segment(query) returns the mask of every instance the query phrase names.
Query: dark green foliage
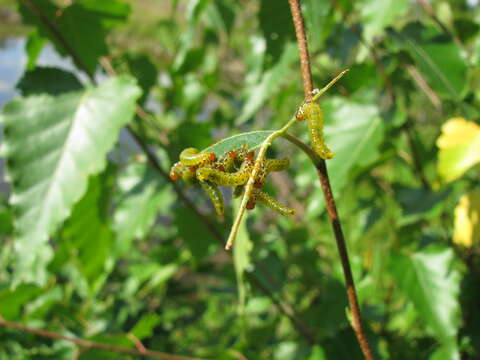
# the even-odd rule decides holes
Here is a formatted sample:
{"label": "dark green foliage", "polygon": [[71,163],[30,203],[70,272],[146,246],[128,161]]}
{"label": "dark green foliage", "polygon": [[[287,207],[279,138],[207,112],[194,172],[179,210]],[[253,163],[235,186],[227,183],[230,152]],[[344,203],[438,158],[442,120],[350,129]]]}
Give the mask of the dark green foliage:
{"label": "dark green foliage", "polygon": [[[0,183],[0,317],[21,324],[135,350],[135,338],[152,350],[209,359],[231,360],[238,359],[312,360],[363,359],[351,327],[344,279],[316,170],[306,155],[280,137],[268,151],[267,158],[290,158],[289,169],[270,175],[265,191],[297,212],[288,219],[260,206],[248,212],[232,255],[222,250],[239,203],[222,187],[226,215],[219,218],[200,187],[176,186],[205,217],[199,218],[172,186],[166,175],[184,148],[193,147],[220,155],[245,144],[252,150],[291,118],[305,99],[288,0],[67,1],[31,0],[69,45],[68,50],[53,32],[18,0],[19,19],[30,28],[25,46],[26,70],[17,84],[8,84],[20,94],[3,106],[0,113],[3,170],[7,173]],[[335,1],[303,0],[303,7],[315,87],[321,88],[346,67],[351,70],[319,100],[324,114],[324,139],[336,156],[326,162],[347,243],[367,334],[378,359],[477,360],[480,356],[480,238],[462,246],[457,233],[467,232],[480,208],[473,194],[479,188],[479,110],[480,6],[473,1],[431,1],[433,17],[417,2],[390,0]],[[0,326],[0,359],[133,359],[137,357],[75,345]],[[452,117],[464,117],[471,126],[439,148],[438,137],[448,131],[442,126]],[[46,64],[40,53],[49,46],[77,67],[75,71]],[[447,165],[469,163],[455,173],[455,180],[445,184],[450,168],[439,170],[439,158],[448,146]],[[156,169],[126,130],[127,124],[161,163]],[[309,143],[307,123],[298,121],[288,132]],[[111,80],[97,62],[106,55],[119,77]],[[135,102],[151,112],[148,117],[135,115]],[[454,225],[462,213],[469,222]],[[92,85],[85,70],[100,81]]]}

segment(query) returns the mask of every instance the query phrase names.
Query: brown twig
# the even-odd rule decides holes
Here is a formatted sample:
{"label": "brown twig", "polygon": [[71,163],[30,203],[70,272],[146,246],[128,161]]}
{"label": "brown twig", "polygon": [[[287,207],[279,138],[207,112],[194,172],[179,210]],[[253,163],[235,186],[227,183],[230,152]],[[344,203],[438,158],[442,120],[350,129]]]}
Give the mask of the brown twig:
{"label": "brown twig", "polygon": [[[325,161],[321,159],[316,166],[321,185],[325,200],[327,211],[334,233],[347,287],[347,294],[352,316],[352,326],[360,345],[362,352],[367,360],[373,360],[373,354],[366,336],[362,321],[353,278],[349,261],[347,249],[333,195],[331,188]],[[304,90],[306,99],[312,92],[313,88],[310,69],[305,69],[304,66],[309,66],[308,49],[299,0],[289,0],[298,43],[302,67],[302,74],[304,85]]]}
{"label": "brown twig", "polygon": [[172,360],[200,360],[199,358],[195,358],[169,354],[147,349],[141,350],[128,348],[119,346],[100,343],[71,336],[64,335],[54,332],[46,330],[32,328],[13,322],[5,320],[0,317],[0,326],[16,329],[20,331],[34,334],[40,336],[58,340],[64,340],[72,342],[76,344],[83,349],[95,349],[128,354],[140,356],[144,356],[157,359]]}
{"label": "brown twig", "polygon": [[435,107],[437,111],[442,112],[442,101],[434,90],[430,87],[425,79],[415,66],[411,65],[406,65],[405,68],[408,73],[419,87],[426,95]]}
{"label": "brown twig", "polygon": [[[155,154],[135,131],[131,127],[127,127],[128,131],[145,154],[150,165],[164,178],[171,184],[178,196],[191,210],[194,214],[207,228],[218,242],[223,245],[224,239],[223,235],[209,218],[199,211],[195,205],[186,195],[177,183],[173,182],[161,166]],[[65,51],[72,57],[77,65],[89,78],[92,83],[96,82],[94,76],[85,65],[74,49],[72,48],[58,29],[42,12],[31,0],[21,0],[44,25],[50,30],[52,34],[59,42],[63,46]],[[310,345],[315,342],[311,331],[300,318],[292,306],[274,297],[274,295],[263,286],[259,288],[269,297],[281,313],[291,320],[294,326]],[[115,76],[115,72],[108,58],[104,57],[100,63],[108,74]],[[144,121],[148,120],[149,115],[141,106],[137,105],[136,110],[137,116]],[[252,274],[253,283],[257,285],[262,284],[256,275]],[[263,268],[264,273],[269,271],[265,268]]]}

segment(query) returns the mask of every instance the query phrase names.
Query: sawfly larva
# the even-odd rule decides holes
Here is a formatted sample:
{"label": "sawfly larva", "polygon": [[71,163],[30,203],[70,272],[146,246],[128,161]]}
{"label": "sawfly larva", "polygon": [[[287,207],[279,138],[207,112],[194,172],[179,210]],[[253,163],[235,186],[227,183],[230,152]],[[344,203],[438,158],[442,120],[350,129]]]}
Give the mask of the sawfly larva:
{"label": "sawfly larva", "polygon": [[256,201],[257,201],[270,208],[276,212],[282,215],[287,216],[293,216],[295,213],[295,209],[279,204],[277,200],[268,194],[262,191],[258,191],[256,194]]}
{"label": "sawfly larva", "polygon": [[224,201],[223,196],[219,188],[215,185],[208,181],[200,181],[200,184],[206,193],[207,195],[211,200],[214,206],[215,210],[218,215],[223,215],[224,213]]}
{"label": "sawfly larva", "polygon": [[195,148],[186,148],[181,152],[180,157],[180,161],[183,165],[188,166],[196,166],[201,167],[209,164],[215,161],[216,158],[214,153],[210,152],[200,152]]}

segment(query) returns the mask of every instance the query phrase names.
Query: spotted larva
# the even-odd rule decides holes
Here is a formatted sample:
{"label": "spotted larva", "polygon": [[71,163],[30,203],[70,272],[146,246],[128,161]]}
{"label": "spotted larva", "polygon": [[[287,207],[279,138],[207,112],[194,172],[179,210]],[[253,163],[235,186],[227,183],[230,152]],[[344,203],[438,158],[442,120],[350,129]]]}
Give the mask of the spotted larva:
{"label": "spotted larva", "polygon": [[295,213],[295,209],[279,204],[277,200],[268,194],[262,191],[257,191],[256,196],[256,201],[257,201],[270,208],[280,214],[286,216],[293,216]]}
{"label": "spotted larva", "polygon": [[328,159],[333,158],[334,154],[327,146],[324,141],[323,126],[323,113],[319,105],[315,103],[305,103],[297,113],[296,117],[299,120],[307,119],[307,125],[310,138],[314,149],[317,154],[323,159]]}
{"label": "spotted larva", "polygon": [[223,215],[224,213],[224,201],[223,196],[219,188],[215,185],[208,181],[200,181],[200,184],[212,202],[218,215]]}
{"label": "spotted larva", "polygon": [[192,148],[186,148],[181,152],[180,157],[180,161],[183,165],[188,166],[197,166],[199,167],[207,165],[215,161],[215,154],[211,152],[199,152],[198,149]]}
{"label": "spotted larva", "polygon": [[253,166],[253,161],[246,157],[245,161],[244,161],[240,167],[240,169],[235,172],[229,173],[216,169],[212,167],[202,167],[197,170],[197,178],[201,181],[205,181],[207,180],[217,185],[226,186],[236,186],[245,184],[248,180],[251,171]]}

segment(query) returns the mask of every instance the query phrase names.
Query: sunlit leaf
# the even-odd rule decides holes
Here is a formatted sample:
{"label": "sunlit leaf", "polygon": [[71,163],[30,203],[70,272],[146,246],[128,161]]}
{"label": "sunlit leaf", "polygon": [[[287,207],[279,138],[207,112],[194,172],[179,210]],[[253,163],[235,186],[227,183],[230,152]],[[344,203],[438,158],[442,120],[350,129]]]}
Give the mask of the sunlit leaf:
{"label": "sunlit leaf", "polygon": [[10,200],[16,211],[16,226],[18,237],[15,242],[17,261],[16,275],[19,280],[42,282],[46,281],[45,265],[51,257],[51,250],[47,243],[48,238],[62,221],[69,216],[72,205],[82,197],[86,190],[88,176],[100,172],[105,166],[105,156],[115,143],[120,129],[132,119],[136,100],[140,95],[140,91],[131,78],[121,77],[109,81],[96,88],[88,88],[82,91],[72,92],[56,97],[45,95],[17,98],[6,105],[0,118],[4,126],[5,138],[3,149],[7,164],[7,174],[13,186],[13,193]]}
{"label": "sunlit leaf", "polygon": [[140,340],[151,336],[155,327],[161,322],[161,317],[156,314],[147,314],[143,316],[139,320],[130,332],[136,336]]}
{"label": "sunlit leaf", "polygon": [[56,252],[56,260],[61,254],[64,261],[74,264],[88,285],[89,295],[95,294],[100,288],[110,272],[112,267],[114,236],[108,216],[112,201],[112,185],[115,172],[109,168],[101,174],[90,178],[87,192],[73,207],[71,215],[63,227],[61,234],[61,245]]}
{"label": "sunlit leaf", "polygon": [[236,120],[236,124],[241,124],[250,119],[261,106],[267,101],[269,97],[273,96],[279,92],[286,79],[284,75],[288,70],[294,61],[298,59],[298,53],[297,46],[293,43],[288,43],[285,47],[283,52],[278,62],[265,72],[257,84],[255,84],[252,88],[247,90],[247,98],[240,115]]}
{"label": "sunlit leaf", "polygon": [[454,254],[451,249],[432,247],[409,255],[397,254],[392,257],[390,270],[396,281],[399,291],[405,295],[414,305],[418,313],[422,318],[432,333],[449,353],[449,359],[458,359],[458,352],[456,338],[460,321],[460,306],[458,298],[460,290],[460,273],[453,267],[454,261]]}
{"label": "sunlit leaf", "polygon": [[455,217],[453,241],[460,246],[471,247],[474,241],[478,241],[480,238],[480,192],[476,191],[477,192],[471,192],[466,194],[461,197],[458,204],[455,209]]}
{"label": "sunlit leaf", "polygon": [[468,121],[463,118],[452,118],[445,123],[442,127],[442,133],[437,140],[437,145],[439,148],[438,173],[445,182],[450,182],[460,177],[470,168],[480,162],[480,126],[474,122]]}
{"label": "sunlit leaf", "polygon": [[409,4],[407,0],[385,0],[381,1],[371,0],[364,0],[356,2],[356,3],[360,12],[363,26],[364,26],[363,31],[365,40],[370,43],[374,37],[381,34],[385,28],[394,24],[397,19],[405,14],[409,8]]}
{"label": "sunlit leaf", "polygon": [[243,146],[247,146],[248,150],[254,150],[261,146],[262,142],[269,136],[274,132],[272,131],[265,130],[263,131],[254,131],[240,134],[229,137],[222,140],[214,144],[203,150],[204,151],[212,152],[219,156],[223,155],[227,151]]}
{"label": "sunlit leaf", "polygon": [[121,254],[128,252],[132,239],[144,237],[152,225],[160,208],[167,210],[174,199],[174,197],[170,188],[165,187],[165,181],[156,171],[144,164],[131,164],[119,178],[119,188],[120,192],[114,216],[114,228],[117,235],[116,244],[116,250]]}

